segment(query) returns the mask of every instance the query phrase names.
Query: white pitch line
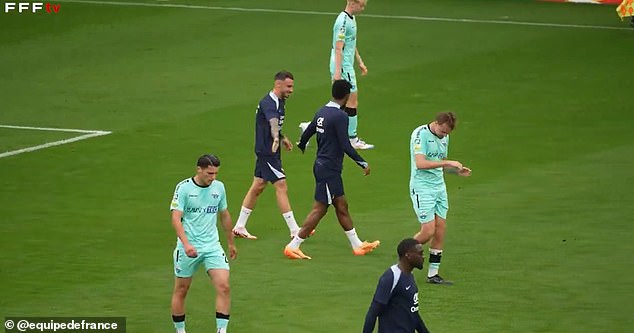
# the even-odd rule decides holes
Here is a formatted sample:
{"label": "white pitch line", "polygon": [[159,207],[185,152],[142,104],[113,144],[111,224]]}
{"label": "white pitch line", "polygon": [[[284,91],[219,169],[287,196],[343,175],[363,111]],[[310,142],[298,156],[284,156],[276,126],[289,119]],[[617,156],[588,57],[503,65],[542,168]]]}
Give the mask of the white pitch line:
{"label": "white pitch line", "polygon": [[[607,30],[615,30],[630,31],[634,29],[627,27],[604,26],[590,25],[566,24],[517,21],[493,20],[462,18],[427,17],[421,16],[391,15],[368,14],[362,14],[363,17],[391,19],[427,21],[492,24],[544,27]],[[178,8],[191,9],[218,10],[248,12],[283,13],[292,14],[315,15],[322,15],[335,16],[339,12],[306,11],[277,9],[255,8],[228,7],[196,5],[131,2],[103,1],[77,0],[58,0],[58,2],[69,3],[76,3],[102,5],[149,7]]]}
{"label": "white pitch line", "polygon": [[107,131],[93,130],[72,129],[58,128],[37,127],[25,126],[4,125],[0,125],[0,128],[19,129],[33,130],[48,131],[70,132],[85,133],[92,133],[107,132],[107,135],[111,133]]}
{"label": "white pitch line", "polygon": [[19,129],[51,131],[86,133],[82,135],[68,139],[66,139],[29,147],[17,150],[0,153],[0,158],[7,157],[38,150],[70,143],[87,139],[94,137],[107,135],[113,133],[109,131],[92,130],[70,129],[50,128],[36,127],[20,126],[4,125],[0,125],[0,128]]}

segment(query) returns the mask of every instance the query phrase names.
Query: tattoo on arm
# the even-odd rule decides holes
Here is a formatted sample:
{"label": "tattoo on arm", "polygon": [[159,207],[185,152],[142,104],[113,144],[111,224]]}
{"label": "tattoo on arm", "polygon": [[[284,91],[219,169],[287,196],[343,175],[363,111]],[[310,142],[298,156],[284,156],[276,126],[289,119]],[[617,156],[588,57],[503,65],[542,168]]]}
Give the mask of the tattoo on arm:
{"label": "tattoo on arm", "polygon": [[274,139],[280,139],[279,135],[280,133],[279,121],[278,118],[273,118],[269,120],[269,121],[271,129],[271,134]]}

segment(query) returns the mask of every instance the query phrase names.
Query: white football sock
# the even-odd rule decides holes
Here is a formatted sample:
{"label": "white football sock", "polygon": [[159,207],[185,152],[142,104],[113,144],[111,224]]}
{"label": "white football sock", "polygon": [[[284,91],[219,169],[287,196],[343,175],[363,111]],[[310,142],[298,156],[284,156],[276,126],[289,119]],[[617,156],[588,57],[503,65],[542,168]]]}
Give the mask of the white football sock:
{"label": "white football sock", "polygon": [[247,208],[243,206],[242,205],[239,217],[235,225],[235,228],[245,228],[247,223],[247,221],[252,211],[252,209]]}
{"label": "white football sock", "polygon": [[287,246],[292,249],[295,249],[299,248],[302,243],[303,242],[306,240],[301,238],[297,235],[296,235]]}
{"label": "white football sock", "polygon": [[296,234],[299,230],[300,228],[297,223],[294,217],[294,215],[292,211],[288,211],[290,212],[284,213],[282,215],[289,229],[292,234]]}
{"label": "white football sock", "polygon": [[348,238],[353,249],[355,249],[361,247],[362,243],[362,242],[357,235],[355,228],[352,229],[348,231],[345,231],[345,233]]}

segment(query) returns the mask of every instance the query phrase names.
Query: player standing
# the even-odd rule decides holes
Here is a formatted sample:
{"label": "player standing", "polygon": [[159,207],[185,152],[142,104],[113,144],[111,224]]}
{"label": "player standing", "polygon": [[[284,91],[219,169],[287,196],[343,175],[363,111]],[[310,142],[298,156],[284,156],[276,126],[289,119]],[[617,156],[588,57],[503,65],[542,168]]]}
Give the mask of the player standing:
{"label": "player standing", "polygon": [[449,134],[455,128],[456,118],[452,112],[441,112],[431,123],[419,126],[412,133],[410,142],[411,172],[409,187],[414,210],[420,223],[420,231],[413,237],[423,245],[431,240],[429,260],[428,282],[436,284],[452,284],[452,282],[444,280],[438,273],[442,254],[445,232],[447,213],[449,208],[446,188],[443,172],[455,173],[461,176],[470,176],[472,171],[457,161],[446,160],[449,142]]}
{"label": "player standing", "polygon": [[177,333],[185,333],[185,299],[192,281],[192,277],[198,266],[203,264],[216,290],[216,321],[217,333],[226,333],[230,315],[230,305],[229,264],[220,242],[217,227],[217,215],[220,214],[221,223],[226,234],[228,248],[231,259],[235,259],[237,255],[236,247],[234,246],[231,217],[227,208],[226,194],[224,184],[216,179],[220,165],[220,161],[216,156],[207,154],[200,157],[197,162],[197,167],[195,175],[180,182],[176,187],[170,207],[171,211],[171,221],[177,235],[177,244],[173,255],[175,280],[171,303],[172,319]]}
{"label": "player standing", "polygon": [[416,331],[420,333],[425,333],[429,332],[419,314],[419,301],[418,288],[412,272],[414,268],[423,269],[423,246],[414,239],[409,238],[401,241],[396,249],[399,259],[398,263],[387,269],[380,278],[370,307],[366,315],[363,333],[372,333],[378,316],[379,322],[378,333],[390,333],[394,332],[409,333]]}
{"label": "player standing", "polygon": [[358,121],[357,117],[358,99],[358,89],[354,67],[355,59],[358,63],[362,75],[366,75],[368,70],[364,63],[356,46],[357,40],[357,27],[355,15],[361,13],[365,8],[368,0],[347,0],[347,4],[344,10],[338,16],[333,27],[333,40],[330,59],[330,71],[332,81],[342,79],[347,81],[352,85],[350,97],[346,103],[344,110],[348,115],[349,120],[348,131],[348,135],[351,145],[356,149],[373,149],[374,145],[366,143],[358,137],[357,130]]}

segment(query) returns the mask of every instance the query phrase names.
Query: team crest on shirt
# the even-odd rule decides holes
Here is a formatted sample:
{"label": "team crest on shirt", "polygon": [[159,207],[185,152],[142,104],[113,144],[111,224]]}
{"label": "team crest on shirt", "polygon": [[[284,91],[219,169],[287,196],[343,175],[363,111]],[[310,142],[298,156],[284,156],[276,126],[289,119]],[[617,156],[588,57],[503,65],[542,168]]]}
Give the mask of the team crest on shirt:
{"label": "team crest on shirt", "polygon": [[211,195],[213,199],[217,199],[219,198],[219,194],[215,193],[212,193]]}
{"label": "team crest on shirt", "polygon": [[346,30],[345,26],[342,26],[339,30],[339,32],[337,36],[338,39],[343,39],[345,38],[345,34]]}

